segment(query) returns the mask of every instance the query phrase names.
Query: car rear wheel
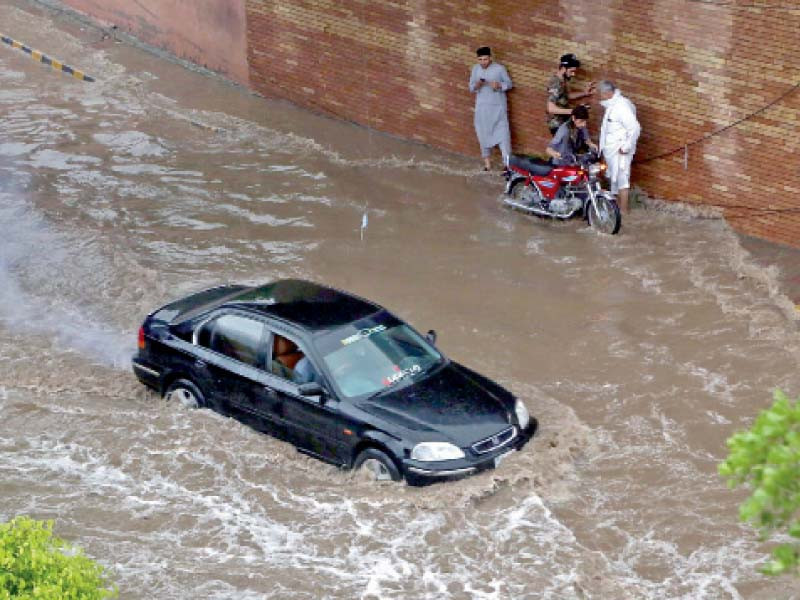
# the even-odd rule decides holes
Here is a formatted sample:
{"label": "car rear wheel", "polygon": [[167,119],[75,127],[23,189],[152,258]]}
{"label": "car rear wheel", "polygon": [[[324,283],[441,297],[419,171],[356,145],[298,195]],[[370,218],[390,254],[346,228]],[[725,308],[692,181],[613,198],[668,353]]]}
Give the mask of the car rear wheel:
{"label": "car rear wheel", "polygon": [[175,400],[181,403],[184,407],[191,408],[203,408],[205,405],[205,399],[202,393],[196,385],[187,379],[178,379],[171,384],[164,395],[165,399],[170,400]]}
{"label": "car rear wheel", "polygon": [[362,469],[369,473],[375,481],[398,481],[402,480],[402,476],[395,462],[384,452],[375,448],[367,448],[358,455],[354,464],[355,470]]}

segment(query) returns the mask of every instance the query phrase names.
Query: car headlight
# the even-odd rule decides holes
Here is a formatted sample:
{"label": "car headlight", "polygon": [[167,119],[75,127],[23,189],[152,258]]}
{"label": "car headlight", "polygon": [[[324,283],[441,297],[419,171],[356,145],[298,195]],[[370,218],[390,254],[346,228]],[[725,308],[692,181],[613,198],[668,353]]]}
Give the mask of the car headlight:
{"label": "car headlight", "polygon": [[530,420],[530,415],[524,403],[517,399],[515,403],[515,412],[520,428],[524,430],[528,427]]}
{"label": "car headlight", "polygon": [[459,459],[466,457],[462,450],[453,444],[445,442],[424,442],[416,445],[411,452],[411,459],[421,461],[437,461]]}

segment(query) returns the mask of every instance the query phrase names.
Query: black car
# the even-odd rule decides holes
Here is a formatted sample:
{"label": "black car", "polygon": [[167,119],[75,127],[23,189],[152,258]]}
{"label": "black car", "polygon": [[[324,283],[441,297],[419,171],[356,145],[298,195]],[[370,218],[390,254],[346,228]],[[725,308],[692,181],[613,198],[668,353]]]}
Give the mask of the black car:
{"label": "black car", "polygon": [[147,316],[139,332],[138,352],[133,359],[133,371],[141,382],[190,406],[209,407],[295,445],[299,450],[345,468],[367,467],[378,479],[406,480],[417,484],[441,478],[458,477],[493,467],[509,452],[522,446],[534,433],[536,425],[523,403],[502,387],[475,372],[445,357],[434,347],[435,333],[423,336],[381,306],[342,291],[303,280],[283,280],[258,287],[227,285],[199,292],[169,304]]}

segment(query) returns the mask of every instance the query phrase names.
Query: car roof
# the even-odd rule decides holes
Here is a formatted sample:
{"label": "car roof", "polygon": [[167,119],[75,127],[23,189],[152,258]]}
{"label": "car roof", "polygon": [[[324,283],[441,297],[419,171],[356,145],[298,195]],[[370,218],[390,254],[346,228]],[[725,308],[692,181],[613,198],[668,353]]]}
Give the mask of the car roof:
{"label": "car roof", "polygon": [[337,289],[309,281],[296,279],[286,279],[256,287],[248,288],[225,302],[224,306],[239,307],[289,322],[311,331],[326,330],[350,323],[384,310],[381,306],[359,297]]}

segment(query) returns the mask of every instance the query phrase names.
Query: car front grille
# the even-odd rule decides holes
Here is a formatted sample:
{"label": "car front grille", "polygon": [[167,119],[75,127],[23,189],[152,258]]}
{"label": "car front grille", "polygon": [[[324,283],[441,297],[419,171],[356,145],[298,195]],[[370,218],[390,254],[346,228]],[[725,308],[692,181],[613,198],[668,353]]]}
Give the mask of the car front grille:
{"label": "car front grille", "polygon": [[476,454],[484,454],[501,447],[507,444],[516,437],[516,428],[512,426],[490,437],[475,443],[471,447]]}

